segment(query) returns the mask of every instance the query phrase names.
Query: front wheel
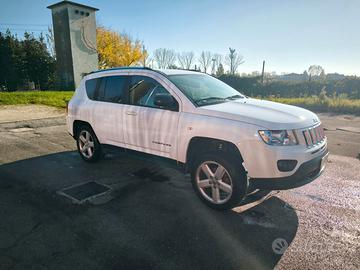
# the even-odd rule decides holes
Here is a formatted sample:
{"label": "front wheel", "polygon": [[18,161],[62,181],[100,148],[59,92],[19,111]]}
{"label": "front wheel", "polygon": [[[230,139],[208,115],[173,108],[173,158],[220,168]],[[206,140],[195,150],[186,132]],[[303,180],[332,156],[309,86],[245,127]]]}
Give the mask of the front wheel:
{"label": "front wheel", "polygon": [[246,173],[239,159],[231,155],[227,155],[226,153],[209,153],[200,155],[194,162],[191,170],[192,184],[195,191],[202,201],[212,208],[219,210],[224,210],[232,208],[239,204],[246,194],[248,186],[248,182]]}
{"label": "front wheel", "polygon": [[85,125],[81,126],[77,134],[77,139],[76,137],[78,151],[80,155],[85,161],[90,162],[94,162],[98,161],[101,156],[101,146],[95,134],[89,126]]}

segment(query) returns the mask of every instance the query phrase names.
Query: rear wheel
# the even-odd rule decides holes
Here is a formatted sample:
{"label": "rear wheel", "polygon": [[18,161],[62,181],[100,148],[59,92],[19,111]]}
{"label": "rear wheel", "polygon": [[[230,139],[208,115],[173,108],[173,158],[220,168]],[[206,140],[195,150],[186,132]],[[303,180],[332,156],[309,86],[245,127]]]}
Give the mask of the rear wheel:
{"label": "rear wheel", "polygon": [[227,155],[226,153],[208,153],[206,154],[202,154],[197,158],[193,164],[191,172],[193,188],[202,201],[212,208],[220,210],[223,210],[232,208],[239,204],[246,194],[248,185],[247,175],[239,159],[231,155]]}
{"label": "rear wheel", "polygon": [[88,126],[84,125],[79,128],[77,135],[77,145],[78,151],[80,155],[85,161],[90,162],[94,162],[98,161],[101,156],[101,146],[95,134],[92,129]]}

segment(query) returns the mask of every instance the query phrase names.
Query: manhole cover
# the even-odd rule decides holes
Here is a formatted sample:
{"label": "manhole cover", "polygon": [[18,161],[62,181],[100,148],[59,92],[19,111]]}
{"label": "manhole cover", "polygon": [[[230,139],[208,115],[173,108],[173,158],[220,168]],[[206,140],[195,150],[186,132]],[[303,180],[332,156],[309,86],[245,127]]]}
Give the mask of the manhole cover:
{"label": "manhole cover", "polygon": [[77,203],[83,203],[90,200],[106,194],[111,191],[111,188],[105,185],[101,184],[98,183],[94,181],[90,181],[90,182],[83,183],[72,186],[64,189],[58,192],[60,194],[69,198],[73,201]]}

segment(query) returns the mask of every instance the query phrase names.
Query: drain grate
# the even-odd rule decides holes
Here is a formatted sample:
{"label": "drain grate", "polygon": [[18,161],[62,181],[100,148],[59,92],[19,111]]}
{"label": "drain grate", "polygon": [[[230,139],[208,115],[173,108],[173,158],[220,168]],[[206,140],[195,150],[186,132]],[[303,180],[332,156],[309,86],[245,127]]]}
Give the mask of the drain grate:
{"label": "drain grate", "polygon": [[105,185],[101,184],[98,183],[94,181],[78,184],[74,186],[68,187],[58,192],[61,195],[65,196],[69,198],[73,201],[77,203],[83,203],[90,200],[102,195],[104,195],[111,191],[111,188]]}

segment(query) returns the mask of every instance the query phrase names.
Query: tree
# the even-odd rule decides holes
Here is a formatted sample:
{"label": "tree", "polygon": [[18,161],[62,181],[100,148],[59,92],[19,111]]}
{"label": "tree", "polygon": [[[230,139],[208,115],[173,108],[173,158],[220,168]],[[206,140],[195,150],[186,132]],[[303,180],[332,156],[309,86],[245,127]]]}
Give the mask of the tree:
{"label": "tree", "polygon": [[4,33],[0,32],[0,90],[16,90],[17,86],[23,79],[22,55],[20,41],[8,30]]}
{"label": "tree", "polygon": [[25,79],[30,82],[35,82],[37,89],[41,90],[44,85],[47,89],[47,83],[52,75],[55,71],[55,60],[50,54],[48,50],[42,34],[40,34],[40,38],[36,39],[33,34],[25,32],[24,37],[25,37],[22,43],[24,56],[23,60],[24,68],[26,76]]}
{"label": "tree", "polygon": [[8,31],[4,34],[0,32],[0,88],[7,90],[15,90],[22,86],[28,82],[34,82],[39,89],[47,89],[54,80],[55,68],[55,59],[50,55],[42,34],[39,38],[35,38],[33,34],[25,32],[23,41],[19,39]]}
{"label": "tree", "polygon": [[183,52],[180,54],[179,52],[178,57],[178,61],[180,65],[181,68],[186,69],[190,69],[194,61],[194,53],[192,52]]}
{"label": "tree", "polygon": [[147,52],[142,50],[143,44],[138,40],[133,40],[129,35],[125,33],[121,34],[115,31],[102,27],[97,27],[97,48],[99,60],[99,65],[100,69],[109,68],[119,66],[125,66],[138,65],[143,63],[144,55]]}
{"label": "tree", "polygon": [[318,77],[322,74],[324,74],[324,69],[319,65],[311,65],[308,69],[309,81],[314,77]]}
{"label": "tree", "polygon": [[202,52],[198,60],[200,65],[205,73],[207,73],[207,70],[211,64],[212,60],[212,56],[211,52],[207,51],[202,51]]}
{"label": "tree", "polygon": [[240,65],[244,63],[243,56],[237,53],[235,49],[232,49],[231,46],[229,49],[229,53],[226,57],[226,62],[229,67],[229,70],[230,74],[234,75],[236,72],[239,66]]}
{"label": "tree", "polygon": [[154,59],[159,69],[164,69],[169,68],[169,67],[174,65],[176,58],[176,54],[174,50],[163,48],[159,48],[154,51]]}
{"label": "tree", "polygon": [[45,34],[47,46],[49,52],[52,57],[56,59],[55,41],[53,29],[50,27],[48,27],[48,30],[46,34]]}
{"label": "tree", "polygon": [[218,67],[216,72],[216,76],[218,77],[222,76],[225,72],[224,73],[224,68],[222,64],[220,63]]}
{"label": "tree", "polygon": [[151,62],[151,60],[149,56],[149,54],[144,45],[143,44],[142,54],[141,63],[142,61],[142,66],[145,67],[149,66]]}

